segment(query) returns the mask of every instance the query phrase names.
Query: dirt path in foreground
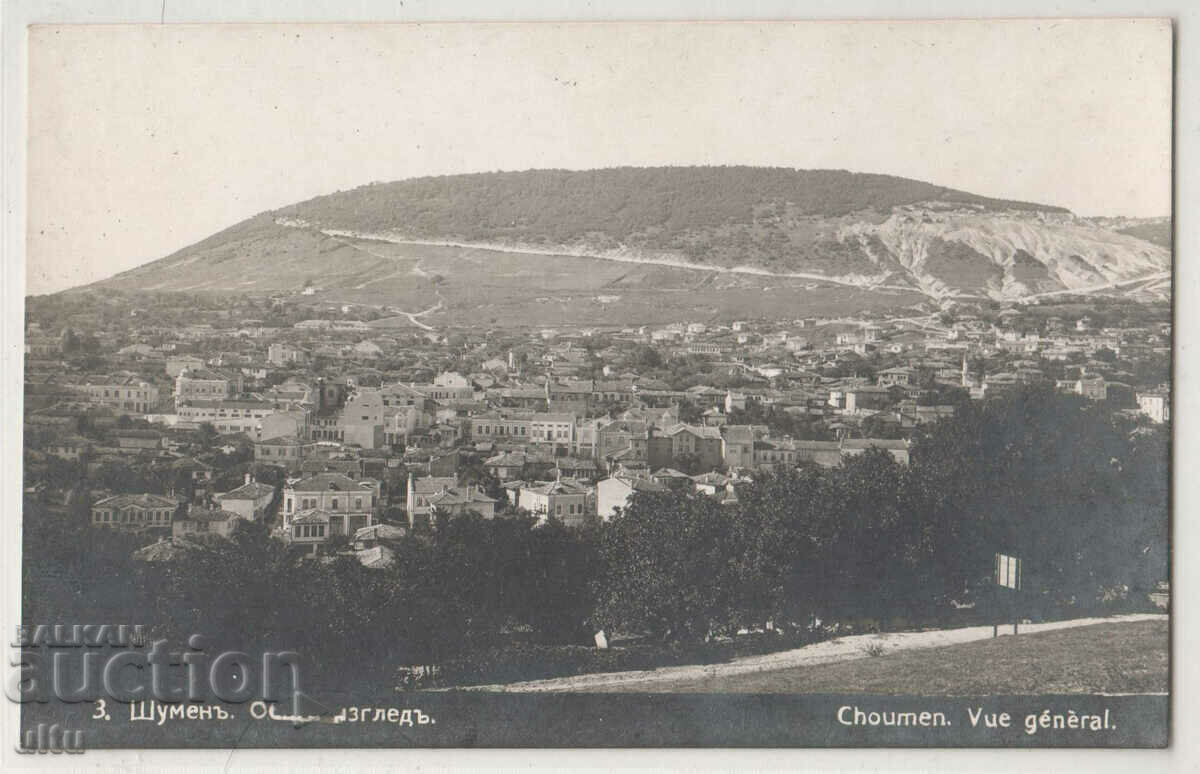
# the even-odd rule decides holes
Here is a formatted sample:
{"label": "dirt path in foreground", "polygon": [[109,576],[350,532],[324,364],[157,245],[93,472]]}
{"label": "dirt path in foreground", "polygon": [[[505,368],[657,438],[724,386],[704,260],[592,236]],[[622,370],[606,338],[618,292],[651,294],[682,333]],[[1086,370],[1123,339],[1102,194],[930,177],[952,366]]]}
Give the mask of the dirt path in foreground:
{"label": "dirt path in foreground", "polygon": [[[626,688],[632,692],[654,692],[675,681],[725,677],[731,675],[779,670],[869,657],[867,646],[881,645],[885,654],[902,650],[936,647],[970,642],[992,638],[991,625],[932,631],[851,635],[787,651],[739,658],[726,663],[664,667],[652,670],[600,673],[496,685],[473,686],[465,690],[512,692],[586,692],[594,688]],[[1103,618],[1084,618],[1036,624],[1024,624],[1019,627],[1020,634],[1040,632],[1098,624],[1168,619],[1165,614],[1134,614]],[[1000,626],[1001,636],[1012,636],[1012,626]]]}

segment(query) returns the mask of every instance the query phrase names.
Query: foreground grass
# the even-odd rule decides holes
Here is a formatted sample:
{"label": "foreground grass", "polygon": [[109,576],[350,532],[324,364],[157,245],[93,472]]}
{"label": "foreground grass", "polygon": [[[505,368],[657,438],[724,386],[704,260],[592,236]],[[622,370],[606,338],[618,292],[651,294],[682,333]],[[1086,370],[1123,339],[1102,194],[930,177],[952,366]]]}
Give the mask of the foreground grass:
{"label": "foreground grass", "polygon": [[[637,684],[637,692],[764,693],[854,693],[932,695],[993,695],[1071,693],[1152,693],[1168,691],[1169,634],[1166,621],[1139,621],[1019,635],[942,647],[912,650],[842,662],[699,679],[667,680]],[[590,689],[608,692],[623,692],[631,689],[613,685]]]}

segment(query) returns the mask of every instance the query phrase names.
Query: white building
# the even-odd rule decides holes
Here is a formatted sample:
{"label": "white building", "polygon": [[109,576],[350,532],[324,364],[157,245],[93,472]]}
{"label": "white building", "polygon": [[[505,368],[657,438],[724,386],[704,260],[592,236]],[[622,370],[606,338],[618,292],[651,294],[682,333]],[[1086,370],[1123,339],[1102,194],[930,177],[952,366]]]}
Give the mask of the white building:
{"label": "white building", "polygon": [[1164,390],[1152,390],[1137,393],[1136,398],[1139,410],[1153,421],[1159,424],[1170,420],[1170,401],[1169,394]]}
{"label": "white building", "polygon": [[660,493],[668,491],[666,487],[652,479],[627,476],[614,476],[600,481],[596,488],[596,509],[598,517],[606,521],[614,517],[619,509],[627,507],[631,499],[636,492],[655,492]]}

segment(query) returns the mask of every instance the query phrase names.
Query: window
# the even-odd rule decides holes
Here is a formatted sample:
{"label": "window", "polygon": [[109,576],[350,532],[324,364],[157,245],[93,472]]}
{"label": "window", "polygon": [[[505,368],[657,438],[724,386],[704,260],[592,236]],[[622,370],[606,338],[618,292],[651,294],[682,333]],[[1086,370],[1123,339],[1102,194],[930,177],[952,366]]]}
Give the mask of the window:
{"label": "window", "polygon": [[339,509],[339,502],[336,497],[331,499],[331,510],[336,511]]}
{"label": "window", "polygon": [[355,510],[362,510],[362,498],[357,496],[354,500],[354,506]]}

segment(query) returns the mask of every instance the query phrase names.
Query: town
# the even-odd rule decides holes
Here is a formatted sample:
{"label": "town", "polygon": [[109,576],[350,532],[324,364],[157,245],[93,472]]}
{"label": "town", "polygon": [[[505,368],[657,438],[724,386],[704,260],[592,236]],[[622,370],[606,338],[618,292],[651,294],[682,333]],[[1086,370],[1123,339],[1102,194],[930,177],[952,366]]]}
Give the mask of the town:
{"label": "town", "polygon": [[739,486],[763,471],[815,466],[832,468],[875,447],[905,465],[915,429],[954,414],[959,406],[1031,384],[1051,385],[1150,423],[1169,423],[1170,326],[1167,306],[1067,299],[1045,304],[952,303],[894,314],[875,312],[836,319],[685,321],[670,325],[511,330],[445,329],[381,308],[325,301],[309,287],[264,297],[160,293],[74,293],[28,299],[24,417],[26,501],[84,514],[94,529],[116,529],[141,536],[140,560],[168,561],[182,546],[211,534],[229,537],[239,520],[265,523],[274,537],[306,557],[353,555],[368,568],[391,565],[396,540],[436,530],[440,519],[474,512],[486,519],[522,514],[575,527],[612,518],[640,491],[695,490],[724,503],[737,503]]}

